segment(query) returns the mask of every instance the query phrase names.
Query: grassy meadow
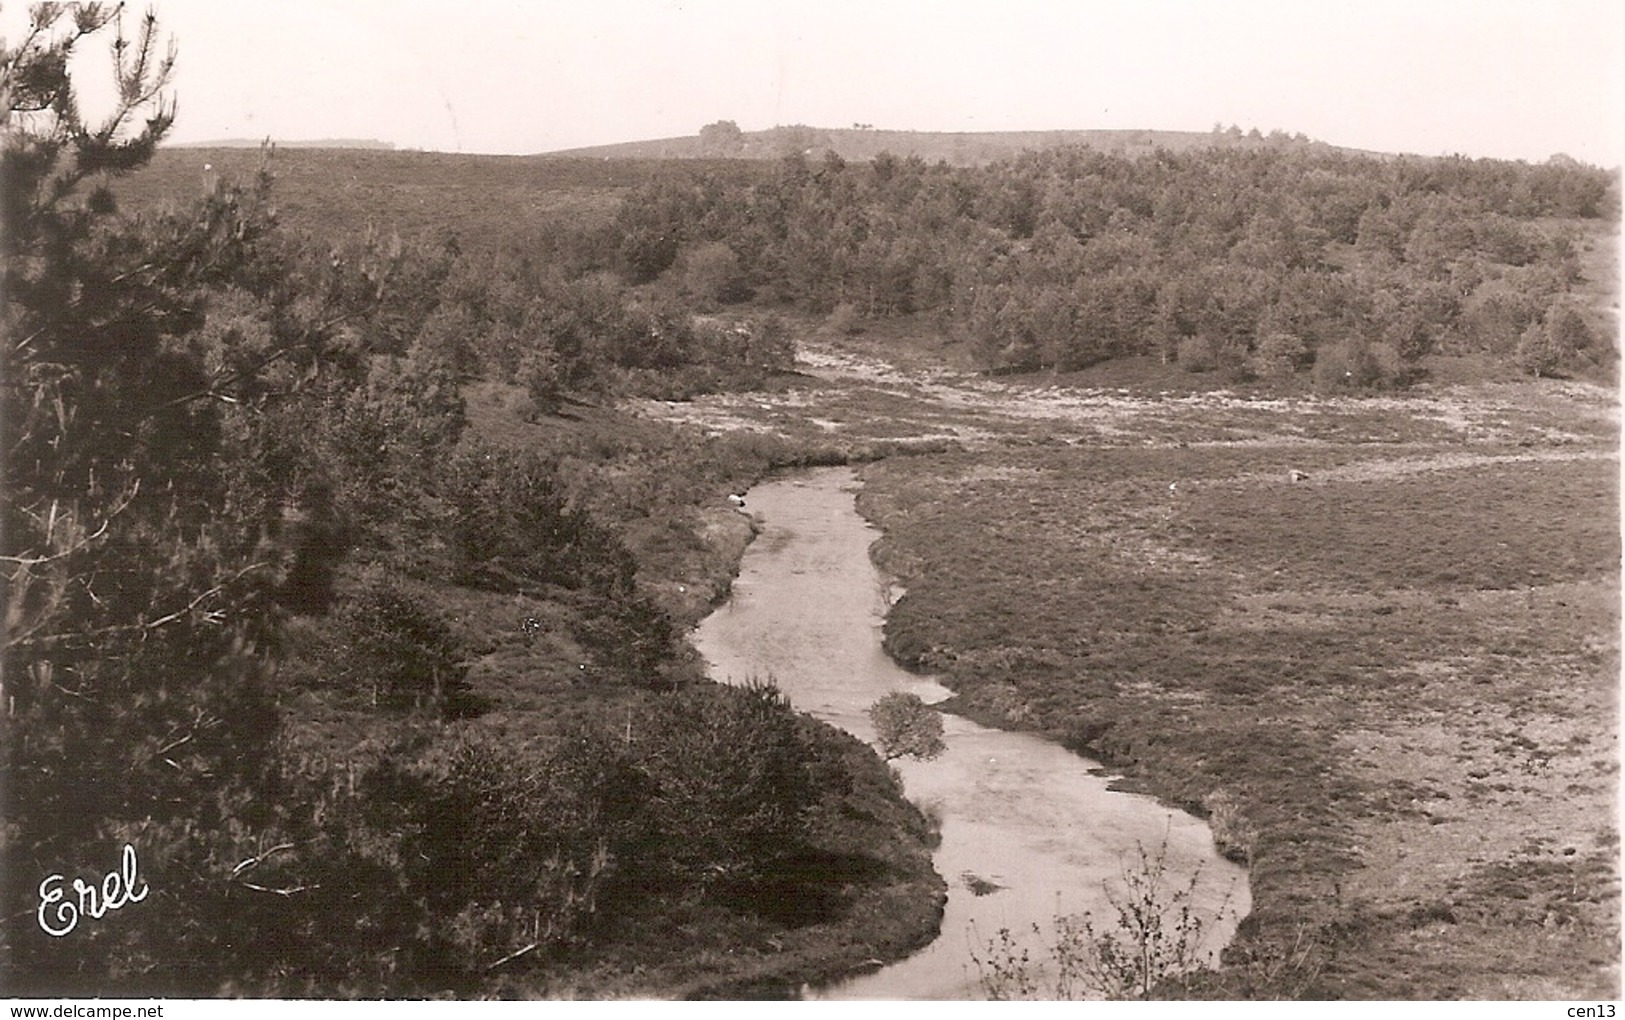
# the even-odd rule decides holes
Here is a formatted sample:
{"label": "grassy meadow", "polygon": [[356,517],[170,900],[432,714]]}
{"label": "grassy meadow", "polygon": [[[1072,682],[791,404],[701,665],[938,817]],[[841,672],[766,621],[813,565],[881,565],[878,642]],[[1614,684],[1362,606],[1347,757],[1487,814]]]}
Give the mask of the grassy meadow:
{"label": "grassy meadow", "polygon": [[925,438],[930,451],[867,465],[859,509],[885,532],[875,557],[908,591],[887,619],[886,646],[901,663],[939,675],[956,694],[949,708],[987,722],[1043,732],[1104,763],[1129,786],[1211,818],[1222,850],[1250,865],[1254,908],[1209,992],[1247,997],[1570,998],[1618,995],[1617,707],[1619,600],[1617,416],[1613,391],[1580,383],[1478,383],[1364,398],[1180,389],[1155,387],[1155,367],[1139,368],[1135,389],[1093,387],[1087,377],[985,379],[943,369],[901,368],[848,349],[803,352],[822,382],[787,398],[745,395],[646,407],[646,413],[728,428],[767,428],[868,456],[876,443]]}

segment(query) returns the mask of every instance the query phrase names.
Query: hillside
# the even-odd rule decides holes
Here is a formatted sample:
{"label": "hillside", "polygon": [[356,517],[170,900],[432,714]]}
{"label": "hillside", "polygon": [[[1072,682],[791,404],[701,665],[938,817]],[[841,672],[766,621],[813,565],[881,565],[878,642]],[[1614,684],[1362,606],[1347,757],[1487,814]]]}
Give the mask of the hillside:
{"label": "hillside", "polygon": [[[118,182],[120,200],[131,212],[152,209],[197,197],[214,180],[248,181],[263,163],[275,179],[274,200],[280,222],[294,230],[336,240],[363,236],[369,229],[406,238],[450,232],[469,245],[484,246],[504,238],[529,237],[564,220],[579,226],[608,222],[627,191],[667,175],[670,169],[659,161],[566,159],[440,153],[377,149],[275,147],[267,160],[260,149],[225,146],[220,148],[163,147],[149,165]],[[695,170],[727,167],[731,160],[690,163]]]}
{"label": "hillside", "polygon": [[[394,150],[397,146],[392,142],[376,139],[346,138],[322,138],[324,139],[275,140],[274,144],[280,148],[315,149],[335,149]],[[266,139],[244,138],[231,138],[190,142],[172,143],[167,147],[182,149],[245,148],[257,149],[266,144]]]}
{"label": "hillside", "polygon": [[[269,160],[278,220],[295,231],[342,244],[373,237],[524,254],[520,262],[578,275],[606,271],[674,300],[763,306],[826,315],[840,306],[868,321],[926,313],[938,333],[973,347],[980,366],[991,370],[1074,369],[1110,359],[1141,355],[1224,376],[1307,372],[1380,386],[1414,381],[1417,359],[1429,353],[1487,355],[1508,367],[1612,378],[1617,178],[1581,164],[1372,158],[1341,153],[1315,143],[1282,141],[1247,150],[1248,136],[1225,132],[1226,146],[1125,156],[1082,146],[1035,151],[989,167],[954,167],[921,159],[787,163],[746,158],[556,158],[318,149],[276,151]],[[166,150],[118,187],[123,208],[136,213],[203,190],[212,178],[244,180],[264,158],[250,149]],[[703,145],[747,150],[755,141],[723,123],[706,126]],[[1537,350],[1536,324],[1547,331],[1551,358]],[[851,131],[879,147],[892,133]],[[1262,327],[1280,350],[1262,348]]]}
{"label": "hillside", "polygon": [[1235,128],[1222,132],[1138,130],[1071,130],[952,132],[883,130],[866,127],[831,129],[794,125],[749,132],[730,130],[731,122],[718,122],[691,136],[612,144],[546,153],[551,157],[615,159],[690,159],[709,158],[776,159],[794,151],[816,156],[831,152],[849,161],[867,161],[884,152],[903,158],[916,156],[930,163],[941,161],[956,166],[977,166],[1017,156],[1020,152],[1085,145],[1103,152],[1133,156],[1160,149],[1179,152],[1208,148],[1263,149],[1288,148],[1319,151],[1361,152],[1282,133],[1244,133]]}

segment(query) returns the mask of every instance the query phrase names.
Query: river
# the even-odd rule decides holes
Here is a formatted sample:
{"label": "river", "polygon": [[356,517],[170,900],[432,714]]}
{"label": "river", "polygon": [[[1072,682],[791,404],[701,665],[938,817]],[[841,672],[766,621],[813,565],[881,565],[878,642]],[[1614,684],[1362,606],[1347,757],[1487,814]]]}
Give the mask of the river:
{"label": "river", "polygon": [[[940,937],[913,956],[833,986],[806,990],[809,997],[855,999],[976,999],[984,996],[972,955],[1007,927],[1041,960],[1044,939],[1031,935],[1035,923],[1047,934],[1056,915],[1091,911],[1097,923],[1116,916],[1104,889],[1140,861],[1139,850],[1164,857],[1163,889],[1184,890],[1196,876],[1193,907],[1203,923],[1203,952],[1213,960],[1250,906],[1246,872],[1216,854],[1205,822],[1144,796],[1113,791],[1097,764],[1035,736],[987,728],[950,714],[944,716],[947,752],[930,762],[897,761],[909,798],[940,816],[942,838],[933,861],[950,886]],[[747,506],[764,527],[744,557],[730,600],[702,623],[694,638],[715,679],[728,682],[771,677],[798,708],[872,743],[874,734],[865,709],[891,690],[911,691],[930,703],[950,696],[946,687],[898,668],[881,649],[882,628],[891,593],[868,554],[879,534],[854,508],[859,483],[848,467],[813,470],[760,485],[747,493]]]}

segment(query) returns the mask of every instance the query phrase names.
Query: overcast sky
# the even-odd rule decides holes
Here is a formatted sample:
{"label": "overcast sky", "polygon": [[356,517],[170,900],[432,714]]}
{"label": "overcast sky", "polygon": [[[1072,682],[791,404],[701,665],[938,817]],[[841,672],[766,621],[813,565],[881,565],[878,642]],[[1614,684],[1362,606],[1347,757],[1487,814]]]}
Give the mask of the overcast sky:
{"label": "overcast sky", "polygon": [[[155,10],[179,49],[177,142],[232,138],[374,138],[402,147],[482,153],[534,153],[595,144],[694,134],[705,123],[728,118],[750,131],[782,124],[950,131],[1073,128],[1209,129],[1215,122],[1297,132],[1340,145],[1379,150],[1543,160],[1557,151],[1609,167],[1625,162],[1625,4],[1615,0],[1293,0],[986,0],[977,3],[886,0],[552,0],[156,0]],[[4,10],[8,39],[21,3]]]}

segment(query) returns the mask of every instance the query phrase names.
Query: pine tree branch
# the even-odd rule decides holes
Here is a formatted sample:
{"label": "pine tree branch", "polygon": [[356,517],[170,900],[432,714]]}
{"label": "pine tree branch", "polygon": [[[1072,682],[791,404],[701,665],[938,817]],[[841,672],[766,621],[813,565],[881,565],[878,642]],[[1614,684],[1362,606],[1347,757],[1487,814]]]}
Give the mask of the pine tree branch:
{"label": "pine tree branch", "polygon": [[221,398],[232,387],[254,377],[278,362],[294,354],[312,349],[315,337],[354,318],[354,314],[346,313],[307,329],[299,341],[281,346],[249,366],[230,373],[219,375],[205,387],[172,399],[148,409],[136,418],[138,422],[147,420],[170,409],[203,400]]}
{"label": "pine tree branch", "polygon": [[[267,567],[268,563],[261,562],[249,565],[236,572],[233,576],[193,598],[186,606],[160,617],[148,621],[115,625],[73,633],[58,633],[35,639],[31,643],[42,646],[52,646],[72,641],[103,637],[115,634],[134,633],[146,634],[175,622],[186,616],[207,600],[221,593],[225,588],[252,572]],[[8,638],[8,646],[19,643]],[[223,622],[223,618],[211,622]]]}
{"label": "pine tree branch", "polygon": [[251,890],[273,894],[285,897],[290,897],[299,893],[321,889],[321,884],[301,885],[285,888],[273,888],[246,882],[239,882],[240,886]]}
{"label": "pine tree branch", "polygon": [[[14,563],[22,569],[48,563],[68,557],[80,551],[105,535],[112,521],[130,506],[140,489],[140,479],[137,479],[103,519],[95,531],[75,541],[68,547],[50,555],[32,557],[22,556],[0,556],[0,562]],[[55,529],[58,521],[64,519],[58,516],[59,501],[52,500],[50,509],[44,522],[46,531],[44,538],[47,545],[55,538]],[[37,521],[41,520],[39,515],[26,510]]]}

